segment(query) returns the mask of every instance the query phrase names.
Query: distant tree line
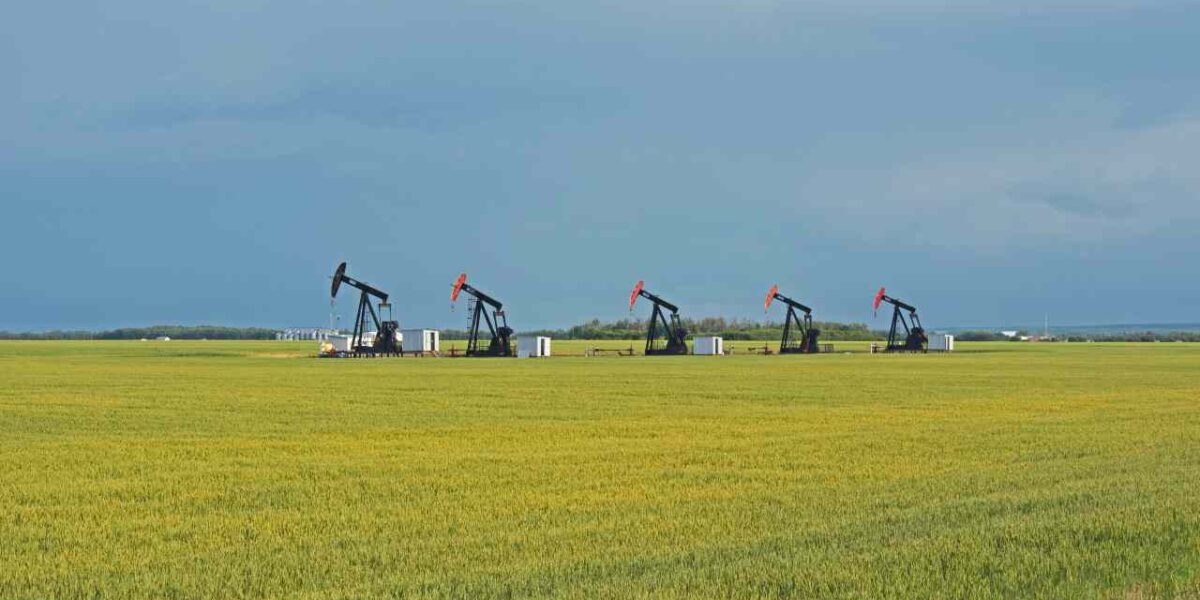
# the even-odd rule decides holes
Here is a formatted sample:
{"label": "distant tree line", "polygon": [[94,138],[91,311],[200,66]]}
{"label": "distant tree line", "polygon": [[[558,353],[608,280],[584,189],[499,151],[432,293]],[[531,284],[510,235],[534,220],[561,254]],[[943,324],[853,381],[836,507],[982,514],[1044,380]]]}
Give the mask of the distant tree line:
{"label": "distant tree line", "polygon": [[[727,340],[747,340],[762,341],[777,340],[782,336],[783,324],[779,322],[762,322],[716,317],[706,317],[697,319],[683,318],[682,323],[691,335],[711,335],[720,336]],[[554,329],[526,331],[520,333],[531,335],[546,335],[556,339],[623,340],[644,339],[648,321],[639,319],[624,319],[606,323],[596,319],[566,329]],[[884,332],[870,330],[867,325],[858,323],[814,322],[814,327],[821,330],[821,340],[881,340],[887,336]],[[463,340],[467,338],[466,330],[442,330],[442,340]]]}
{"label": "distant tree line", "polygon": [[161,337],[169,337],[173,339],[221,339],[258,340],[275,339],[276,330],[264,328],[242,328],[215,326],[186,326],[160,325],[140,328],[123,328],[98,332],[84,331],[65,331],[59,330],[43,332],[0,332],[0,339],[49,340],[124,340],[151,339]]}
{"label": "distant tree line", "polygon": [[1200,342],[1200,332],[1190,331],[1168,332],[1133,332],[1114,334],[1086,335],[1070,335],[1067,341],[1074,342]]}
{"label": "distant tree line", "polygon": [[[1146,331],[1142,332],[1104,333],[1089,334],[1079,333],[1054,334],[1054,338],[1061,341],[1074,342],[1200,342],[1200,332],[1191,331],[1159,332]],[[1018,331],[1015,336],[1010,337],[998,332],[978,330],[979,331],[960,331],[953,334],[957,341],[997,341],[1020,342],[1025,341],[1034,334],[1024,331]]]}
{"label": "distant tree line", "polygon": [[[276,329],[251,327],[193,326],[159,325],[139,328],[122,328],[104,331],[60,330],[40,332],[14,332],[0,331],[0,340],[131,340],[167,337],[174,339],[275,340]],[[683,319],[683,326],[693,335],[717,335],[729,340],[772,341],[782,337],[782,323],[706,317],[698,319]],[[644,338],[647,321],[638,319],[626,319],[610,322],[595,320],[563,329],[540,330],[520,332],[531,335],[545,335],[558,339],[633,340]],[[1152,332],[1138,332],[1089,334],[1068,334],[1059,338],[1072,342],[1200,342],[1200,331]],[[814,326],[821,330],[821,339],[829,341],[878,341],[886,338],[886,332],[873,330],[861,323],[814,322]],[[955,332],[958,341],[1017,341],[1028,333],[1021,331],[1013,339],[998,332],[980,330]],[[465,340],[468,332],[458,329],[442,329],[442,340]]]}

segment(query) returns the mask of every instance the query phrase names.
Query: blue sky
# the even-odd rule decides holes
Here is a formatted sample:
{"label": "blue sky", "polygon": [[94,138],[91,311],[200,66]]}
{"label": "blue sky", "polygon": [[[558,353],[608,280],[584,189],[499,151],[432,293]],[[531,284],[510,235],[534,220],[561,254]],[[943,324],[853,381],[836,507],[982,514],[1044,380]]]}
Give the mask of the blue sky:
{"label": "blue sky", "polygon": [[[629,288],[638,279],[691,314],[762,318],[761,297],[771,284],[815,307],[817,318],[871,322],[870,299],[878,285],[917,305],[929,327],[1051,322],[1064,324],[1195,321],[1200,301],[1200,60],[1200,3],[1163,1],[715,0],[353,2],[242,1],[18,3],[0,24],[0,200],[3,204],[5,274],[0,276],[0,329],[95,328],[145,324],[318,325],[328,322],[328,276],[339,260],[349,260],[351,274],[391,292],[403,326],[462,326],[465,311],[449,312],[448,287],[460,271],[508,304],[510,321],[518,329],[624,317]],[[338,304],[345,320],[354,306],[348,295]]]}

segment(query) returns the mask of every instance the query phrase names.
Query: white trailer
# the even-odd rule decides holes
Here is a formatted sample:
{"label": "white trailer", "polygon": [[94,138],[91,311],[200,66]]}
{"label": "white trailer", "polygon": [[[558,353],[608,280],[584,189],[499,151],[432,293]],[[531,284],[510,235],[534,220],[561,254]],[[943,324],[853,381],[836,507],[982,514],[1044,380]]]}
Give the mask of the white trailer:
{"label": "white trailer", "polygon": [[433,353],[440,352],[440,332],[436,330],[420,329],[405,329],[400,332],[401,339],[400,339],[404,352],[429,352]]}
{"label": "white trailer", "polygon": [[929,337],[927,348],[929,351],[940,352],[953,352],[954,348],[954,336],[947,334],[934,334]]}
{"label": "white trailer", "polygon": [[693,338],[693,353],[697,355],[723,355],[723,338],[716,336],[705,336],[703,337],[697,337]]}
{"label": "white trailer", "polygon": [[517,342],[517,356],[521,358],[534,357],[547,357],[551,356],[551,338],[543,336],[519,336]]}

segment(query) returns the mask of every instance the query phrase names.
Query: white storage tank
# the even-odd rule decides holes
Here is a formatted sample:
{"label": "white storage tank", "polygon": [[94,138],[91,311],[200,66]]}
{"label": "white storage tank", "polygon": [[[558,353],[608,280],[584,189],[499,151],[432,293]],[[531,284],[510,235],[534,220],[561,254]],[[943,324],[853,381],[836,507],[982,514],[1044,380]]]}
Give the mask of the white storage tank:
{"label": "white storage tank", "polygon": [[704,337],[697,337],[693,338],[693,353],[697,355],[723,355],[723,338],[715,336],[706,336]]}
{"label": "white storage tank", "polygon": [[517,356],[522,358],[533,357],[549,357],[551,354],[551,338],[543,336],[519,336],[517,342]]}
{"label": "white storage tank", "polygon": [[954,349],[954,336],[947,334],[934,334],[929,337],[927,349],[930,351],[943,352],[952,352]]}
{"label": "white storage tank", "polygon": [[404,329],[400,333],[402,347],[405,352],[440,352],[440,332],[436,330],[418,329]]}

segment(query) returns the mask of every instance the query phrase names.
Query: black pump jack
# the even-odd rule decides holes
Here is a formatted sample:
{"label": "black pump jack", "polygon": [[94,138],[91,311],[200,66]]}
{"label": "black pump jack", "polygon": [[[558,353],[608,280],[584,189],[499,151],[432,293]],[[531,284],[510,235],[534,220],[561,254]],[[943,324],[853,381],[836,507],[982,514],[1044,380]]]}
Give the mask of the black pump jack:
{"label": "black pump jack", "polygon": [[[769,291],[764,303],[765,311],[773,300],[779,300],[788,306],[779,352],[780,354],[793,353],[820,353],[819,338],[820,330],[813,327],[811,315],[813,309],[778,292],[778,286],[773,286]],[[805,314],[802,321],[796,313],[797,309]]]}
{"label": "black pump jack", "polygon": [[[886,352],[926,352],[928,339],[917,314],[917,309],[912,305],[886,295],[885,288],[881,287],[874,300],[874,308],[878,309],[880,302],[887,302],[894,307]],[[904,340],[900,340],[900,327],[904,329]],[[904,315],[905,310],[908,314],[908,319]]]}
{"label": "black pump jack", "polygon": [[[369,355],[395,356],[401,354],[402,346],[396,340],[398,322],[394,320],[380,320],[371,302],[370,297],[378,298],[380,311],[392,308],[388,301],[388,294],[374,287],[345,275],[346,262],[342,262],[335,271],[332,279],[331,292],[331,299],[336,296],[340,287],[343,283],[360,290],[360,294],[353,335],[350,345],[350,352],[355,356]],[[376,335],[371,345],[364,345],[362,336],[366,333],[368,315],[375,327]]]}
{"label": "black pump jack", "polygon": [[[513,350],[509,340],[514,330],[508,327],[502,303],[483,292],[466,283],[466,276],[464,272],[455,283],[451,298],[452,302],[456,300],[460,292],[466,292],[472,296],[472,315],[466,357],[513,357]],[[480,330],[482,324],[486,324],[491,334],[486,347],[480,348]],[[484,305],[491,307],[491,311],[485,310]]]}
{"label": "black pump jack", "polygon": [[[686,342],[687,330],[682,327],[678,313],[678,307],[656,295],[644,290],[644,281],[639,281],[633,289],[630,299],[630,308],[631,312],[638,297],[645,298],[653,303],[653,309],[648,325],[646,340],[645,355],[679,355],[688,354],[688,348]],[[663,309],[670,311],[669,321],[664,313]]]}

